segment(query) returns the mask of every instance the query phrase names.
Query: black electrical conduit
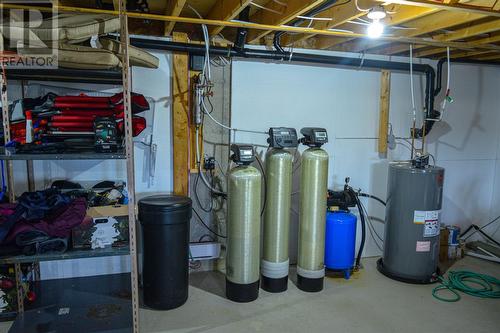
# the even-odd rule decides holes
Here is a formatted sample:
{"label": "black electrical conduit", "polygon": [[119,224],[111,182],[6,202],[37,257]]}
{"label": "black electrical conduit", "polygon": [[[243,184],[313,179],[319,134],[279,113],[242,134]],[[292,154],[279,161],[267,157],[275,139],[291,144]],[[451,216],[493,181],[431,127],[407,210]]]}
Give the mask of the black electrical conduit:
{"label": "black electrical conduit", "polygon": [[[437,64],[437,74],[436,87],[434,91],[434,96],[437,96],[440,92],[442,88],[442,81],[443,65],[448,62],[446,61],[449,60],[445,57],[440,59]],[[478,65],[500,66],[500,63],[496,62],[483,61],[467,59],[454,58],[450,58],[450,62],[455,63]]]}
{"label": "black electrical conduit", "polygon": [[[404,62],[397,62],[378,60],[312,54],[293,52],[282,52],[244,48],[240,50],[236,50],[232,48],[216,47],[210,47],[210,54],[214,56],[232,57],[236,57],[248,59],[263,59],[267,60],[332,65],[350,67],[358,69],[373,70],[378,70],[383,69],[404,72],[409,72],[409,64]],[[203,45],[184,43],[171,42],[162,40],[158,40],[138,38],[130,38],[131,45],[141,48],[148,49],[152,49],[176,52],[185,52],[190,54],[203,56],[206,50]],[[424,74],[426,78],[425,106],[427,119],[437,119],[439,116],[439,112],[434,110],[434,93],[435,79],[436,75],[433,67],[426,64],[413,64],[413,71],[419,73]],[[423,135],[423,129],[416,129],[415,135],[417,138]],[[428,133],[434,121],[430,121],[426,126],[426,133]]]}
{"label": "black electrical conduit", "polygon": [[[404,62],[398,62],[379,60],[322,55],[293,52],[294,53],[286,52],[282,53],[274,51],[242,48],[237,50],[231,48],[215,47],[210,47],[210,54],[215,56],[236,57],[250,59],[261,59],[277,61],[283,61],[333,65],[350,67],[358,69],[381,69],[405,72],[409,72],[409,64]],[[437,76],[433,66],[426,64],[413,64],[413,71],[424,74],[426,78],[425,106],[427,119],[435,119],[439,118],[439,112],[434,110],[434,99],[440,92],[442,88],[442,78],[443,66],[446,62],[448,58],[441,58],[437,64]],[[142,48],[178,52],[186,52],[190,54],[203,56],[206,48],[202,45],[172,42],[161,40],[138,38],[130,38],[131,45]],[[495,62],[451,58],[451,62],[456,63],[479,65],[499,66],[499,63]],[[426,132],[428,133],[436,121],[428,120],[426,124]],[[416,137],[421,137],[423,134],[421,129],[416,129]]]}

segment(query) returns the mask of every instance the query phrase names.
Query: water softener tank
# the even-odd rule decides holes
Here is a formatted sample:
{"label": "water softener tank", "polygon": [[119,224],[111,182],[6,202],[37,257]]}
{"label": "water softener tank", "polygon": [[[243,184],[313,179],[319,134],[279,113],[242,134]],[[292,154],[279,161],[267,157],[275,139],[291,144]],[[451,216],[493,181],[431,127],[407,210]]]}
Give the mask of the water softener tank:
{"label": "water softener tank", "polygon": [[355,253],[356,229],[357,220],[356,216],[348,211],[339,211],[327,212],[326,223],[325,248],[325,266],[327,269],[344,272],[344,276],[347,280],[350,276],[351,269],[354,267]]}
{"label": "water softener tank", "polygon": [[189,242],[192,201],[187,197],[172,195],[155,195],[142,198],[138,203],[138,216],[142,227],[143,243],[143,271],[144,303],[151,308],[159,310],[166,310],[178,307],[185,303],[188,297],[189,277]]}
{"label": "water softener tank", "polygon": [[386,208],[384,252],[382,258],[377,262],[379,271],[391,278],[409,283],[429,283],[434,281],[436,276],[439,257],[440,212],[442,205],[442,196],[444,176],[444,168],[426,165],[420,159],[409,162],[394,162],[389,165],[387,206]]}
{"label": "water softener tank", "polygon": [[249,302],[255,300],[258,296],[259,288],[260,240],[261,178],[261,173],[255,168],[249,165],[254,160],[253,147],[246,145],[234,145],[230,146],[233,153],[232,158],[236,165],[228,174],[228,195],[227,199],[228,209],[227,232],[226,275],[226,297],[232,301],[241,302]]}
{"label": "water softener tank", "polygon": [[324,150],[320,148],[328,140],[326,130],[319,128],[302,128],[301,133],[305,136],[301,140],[302,143],[310,147],[302,154],[300,207],[299,224],[299,237],[297,271],[297,285],[299,289],[309,292],[317,292],[323,290],[323,282],[325,273],[324,264],[325,232],[326,204],[328,169],[328,153]]}
{"label": "water softener tank", "polygon": [[271,128],[269,131],[270,137],[268,140],[271,148],[266,155],[266,170],[267,190],[266,194],[267,200],[264,216],[263,239],[263,253],[261,263],[261,274],[262,276],[261,287],[268,292],[282,292],[287,289],[289,265],[289,255],[288,251],[289,243],[289,233],[291,198],[293,157],[291,153],[283,148],[297,148],[297,137],[296,130],[292,128]]}

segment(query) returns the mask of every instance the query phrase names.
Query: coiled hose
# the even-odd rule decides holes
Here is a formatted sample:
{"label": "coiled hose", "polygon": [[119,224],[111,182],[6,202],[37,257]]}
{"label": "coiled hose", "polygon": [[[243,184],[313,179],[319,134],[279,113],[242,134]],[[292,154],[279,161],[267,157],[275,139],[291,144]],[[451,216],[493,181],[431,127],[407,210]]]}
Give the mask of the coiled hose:
{"label": "coiled hose", "polygon": [[[494,277],[485,274],[481,274],[469,271],[450,271],[448,274],[448,280],[440,276],[438,278],[442,284],[433,289],[432,293],[433,297],[441,301],[448,302],[456,302],[462,298],[458,292],[460,291],[469,295],[482,298],[500,298],[500,280]],[[443,297],[438,294],[442,290],[447,290],[454,296],[449,298]],[[471,284],[476,285],[476,287],[471,286]]]}

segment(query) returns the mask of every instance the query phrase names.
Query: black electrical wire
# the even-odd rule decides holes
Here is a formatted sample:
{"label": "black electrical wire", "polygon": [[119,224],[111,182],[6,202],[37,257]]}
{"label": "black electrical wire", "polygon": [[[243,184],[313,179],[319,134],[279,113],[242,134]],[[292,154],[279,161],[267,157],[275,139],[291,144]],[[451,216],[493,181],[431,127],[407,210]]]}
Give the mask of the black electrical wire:
{"label": "black electrical wire", "polygon": [[212,191],[209,189],[210,197],[210,204],[208,208],[203,207],[199,198],[198,191],[198,183],[200,178],[200,174],[201,170],[200,170],[197,175],[194,186],[194,196],[198,206],[201,209],[205,212],[210,212],[214,209],[213,208]]}
{"label": "black electrical wire", "polygon": [[227,238],[227,236],[222,235],[216,232],[209,227],[203,220],[198,213],[193,207],[192,210],[195,214],[198,219],[201,223],[208,231],[217,236],[223,238]]}
{"label": "black electrical wire", "polygon": [[386,202],[379,198],[373,195],[365,193],[359,192],[361,193],[358,193],[359,196],[364,197],[370,198],[375,200],[379,202],[383,205],[386,206]]}
{"label": "black electrical wire", "polygon": [[[487,234],[481,229],[483,229],[497,221],[500,220],[500,216],[499,216],[494,219],[482,227],[476,226],[478,225],[473,224],[470,226],[463,232],[459,235],[464,241],[471,237],[473,235],[478,232],[482,235],[487,239],[498,246],[500,246],[500,243]],[[475,231],[467,236],[468,237],[462,238],[472,229],[476,230]]]}
{"label": "black electrical wire", "polygon": [[361,240],[358,252],[356,259],[356,268],[360,268],[360,264],[361,258],[364,248],[366,236],[366,224],[365,217],[362,205],[357,195],[355,195],[356,201],[356,203],[360,216],[362,231]]}
{"label": "black electrical wire", "polygon": [[255,154],[256,159],[262,172],[264,184],[264,200],[260,215],[263,216],[266,207],[267,199],[267,179],[264,167],[263,166],[262,162],[258,156],[259,155]]}
{"label": "black electrical wire", "polygon": [[203,242],[203,241],[207,236],[209,239],[208,243],[209,242],[212,241],[216,241],[216,239],[210,235],[209,234],[205,234],[201,236],[198,241],[199,243]]}
{"label": "black electrical wire", "polygon": [[[498,220],[500,220],[500,216],[498,216],[491,221],[479,229],[483,229],[492,224]],[[461,232],[460,237],[462,237],[468,232],[470,228],[468,229],[462,233]]]}

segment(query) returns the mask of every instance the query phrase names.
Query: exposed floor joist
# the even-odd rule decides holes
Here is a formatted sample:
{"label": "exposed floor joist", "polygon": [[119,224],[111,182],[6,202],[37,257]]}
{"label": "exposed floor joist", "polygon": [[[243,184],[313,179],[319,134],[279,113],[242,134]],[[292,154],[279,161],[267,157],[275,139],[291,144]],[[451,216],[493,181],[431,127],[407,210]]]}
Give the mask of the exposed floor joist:
{"label": "exposed floor joist", "polygon": [[[403,30],[397,34],[402,37],[415,37],[443,29],[470,22],[477,20],[483,17],[482,15],[467,13],[457,12],[439,13],[441,12],[431,14],[417,20],[411,21],[404,25],[409,28],[414,28],[414,30]],[[342,44],[335,48],[337,50],[352,52],[358,52],[365,51],[387,44],[385,41],[361,40],[354,40],[354,41]]]}
{"label": "exposed floor joist", "polygon": [[[476,45],[484,44],[488,44],[500,42],[500,33],[489,37],[482,38],[472,41],[468,42],[471,44],[478,44]],[[446,52],[446,48],[434,48],[427,50],[423,50],[415,53],[414,55],[418,57],[426,57],[433,56],[433,55]],[[481,51],[484,52],[486,51]]]}
{"label": "exposed floor joist", "polygon": [[[390,14],[386,20],[384,21],[387,26],[392,26],[405,23],[409,21],[424,17],[438,11],[437,9],[420,8],[400,6],[395,9],[394,14]],[[353,40],[352,38],[340,38],[318,37],[315,46],[320,49],[327,49],[334,46]],[[364,33],[366,29],[364,26],[350,24],[345,26],[346,29],[350,29],[358,33]]]}
{"label": "exposed floor joist", "polygon": [[[488,31],[495,30],[492,23],[486,24],[485,16],[473,13],[453,12],[420,6],[398,5],[385,5],[390,15],[386,23],[390,25],[403,25],[413,30],[388,30],[388,34],[381,37],[376,41],[366,38],[364,26],[345,23],[337,25],[339,21],[346,22],[351,19],[365,16],[365,12],[359,12],[350,2],[342,3],[316,15],[328,17],[337,12],[331,21],[314,21],[311,27],[290,27],[297,15],[306,13],[325,1],[289,1],[288,6],[284,6],[286,0],[274,1],[254,0],[267,8],[274,6],[283,8],[279,11],[271,11],[252,6],[250,19],[268,17],[271,24],[238,21],[230,18],[247,5],[247,1],[225,0],[225,4],[233,4],[232,10],[228,10],[224,20],[198,19],[192,11],[186,9],[178,16],[163,15],[166,7],[152,6],[157,11],[150,13],[131,12],[127,13],[130,18],[157,21],[183,23],[175,26],[175,30],[190,33],[199,29],[192,25],[206,24],[214,31],[226,28],[228,36],[233,34],[236,28],[245,28],[250,30],[250,40],[256,43],[264,41],[258,36],[264,36],[273,31],[289,32],[283,40],[308,40],[306,47],[318,48],[321,43],[328,41],[334,45],[336,50],[372,53],[384,53],[388,44],[396,44],[390,49],[404,51],[402,44],[414,44],[417,52],[431,52],[438,55],[447,47],[468,52],[500,52],[500,45],[495,45],[496,39],[478,41],[478,37],[489,38],[497,34]],[[56,8],[61,12],[94,13],[116,15],[117,11],[92,8],[70,7],[58,4]],[[200,12],[200,16],[205,17],[219,5],[220,0],[199,4],[192,0],[186,0],[185,5],[190,5]],[[464,33],[460,39],[456,31],[449,35],[432,39],[440,29],[453,29]],[[359,5],[366,9],[377,0],[361,0]],[[324,30],[325,26],[333,26],[337,29],[344,29],[352,31]],[[484,0],[472,0],[467,4],[484,4]],[[309,36],[317,35],[311,40],[319,43],[309,43]],[[0,4],[4,8],[16,8],[11,5]],[[468,33],[462,30],[467,23],[469,27]],[[23,7],[37,9],[41,7],[17,5]],[[392,1],[379,1],[383,4]],[[337,21],[339,14],[344,15]],[[480,36],[485,33],[491,36]],[[452,3],[454,0],[444,0]],[[437,36],[444,35],[438,32]],[[197,38],[196,33],[192,37]],[[163,14],[153,14],[159,12]]]}
{"label": "exposed floor joist", "polygon": [[[495,20],[491,21],[485,22],[474,25],[469,26],[450,32],[439,34],[432,37],[433,40],[440,41],[455,41],[483,34],[494,32],[500,30],[500,20]],[[390,55],[396,54],[407,51],[408,47],[404,45],[398,45],[389,47],[378,52],[383,54]],[[426,46],[415,45],[414,50],[423,48]],[[484,41],[477,44],[482,44],[491,43],[494,41]],[[439,51],[435,52],[439,54]],[[433,53],[429,53],[430,56]]]}
{"label": "exposed floor joist", "polygon": [[[282,13],[278,14],[274,12],[265,10],[261,10],[250,17],[250,21],[256,23],[274,25],[278,26],[286,24],[294,19],[299,15],[303,14],[321,4],[324,0],[288,0],[286,6],[283,6],[276,2],[271,2],[266,6],[270,9]],[[248,43],[257,43],[260,39],[272,31],[257,31],[253,30],[249,32],[247,39]]]}
{"label": "exposed floor joist", "polygon": [[448,3],[426,0],[378,0],[376,1],[387,3],[393,3],[413,6],[420,7],[441,9],[447,11],[458,12],[473,13],[482,15],[487,16],[500,17],[500,10],[492,8],[483,6],[469,4],[453,3]]}
{"label": "exposed floor joist", "polygon": [[[165,14],[165,15],[174,16],[179,16],[186,2],[186,0],[171,0],[167,2]],[[175,24],[175,22],[165,22],[165,28],[164,35],[166,36],[170,36],[174,28]]]}
{"label": "exposed floor joist", "polygon": [[[217,1],[209,12],[208,19],[217,20],[229,21],[237,17],[243,9],[247,7],[252,1],[250,0],[217,0]],[[223,30],[224,26],[217,26],[215,27],[211,27],[209,30],[210,35],[217,35]]]}
{"label": "exposed floor joist", "polygon": [[[344,24],[348,21],[366,15],[366,13],[357,10],[355,2],[351,0],[346,3],[341,2],[341,3],[320,13],[321,14],[316,15],[317,18],[323,18],[332,19],[329,21],[314,21],[311,27],[322,30],[326,30],[338,27]],[[288,35],[282,38],[282,45],[289,45],[302,42],[314,36],[314,34],[299,34],[295,35]],[[374,1],[370,1],[363,5],[366,6],[372,6],[377,3]],[[389,10],[394,10],[394,7]]]}

